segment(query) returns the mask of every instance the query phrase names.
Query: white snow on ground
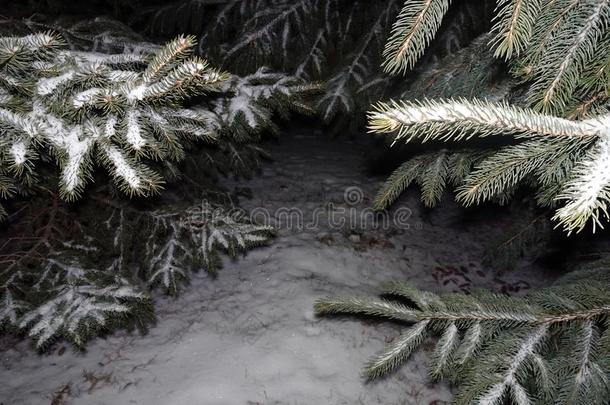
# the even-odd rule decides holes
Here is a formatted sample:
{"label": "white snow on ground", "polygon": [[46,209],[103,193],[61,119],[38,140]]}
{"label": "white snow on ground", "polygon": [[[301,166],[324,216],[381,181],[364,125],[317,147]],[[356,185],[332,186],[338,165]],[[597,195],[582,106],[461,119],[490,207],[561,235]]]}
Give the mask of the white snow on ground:
{"label": "white snow on ground", "polygon": [[[388,379],[366,384],[359,374],[365,361],[399,333],[398,325],[352,318],[316,319],[311,308],[316,298],[337,295],[376,295],[380,282],[403,278],[425,289],[452,291],[469,284],[499,288],[492,275],[481,268],[480,259],[484,244],[510,220],[496,214],[494,223],[466,216],[447,198],[440,208],[424,211],[414,191],[402,199],[402,206],[411,209],[409,228],[384,231],[333,229],[322,220],[317,230],[282,229],[272,245],[257,249],[236,261],[227,261],[215,280],[201,273],[179,298],[157,298],[158,323],[147,336],[122,332],[91,342],[83,354],[60,343],[50,355],[36,355],[25,342],[9,344],[0,352],[0,403],[4,405],[23,404],[166,404],[179,405],[208,404],[330,404],[442,404],[452,397],[447,385],[430,383],[427,376],[428,345]],[[316,208],[362,212],[369,204],[382,179],[365,176],[363,162],[371,148],[318,134],[314,136],[303,132],[292,137],[285,136],[278,144],[266,145],[276,159],[251,181],[231,181],[231,187],[250,188],[253,198],[241,200],[242,207],[276,213],[281,207],[301,209],[309,219]],[[525,280],[534,285],[537,272],[524,268],[517,272],[498,276],[508,283]],[[349,204],[343,199],[346,188],[352,187]],[[287,224],[280,211],[276,219]]]}

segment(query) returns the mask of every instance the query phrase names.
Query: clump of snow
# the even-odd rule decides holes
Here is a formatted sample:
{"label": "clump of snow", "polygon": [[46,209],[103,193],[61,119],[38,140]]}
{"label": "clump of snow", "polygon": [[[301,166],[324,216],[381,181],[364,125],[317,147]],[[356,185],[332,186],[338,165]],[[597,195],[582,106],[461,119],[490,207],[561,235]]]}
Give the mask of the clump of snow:
{"label": "clump of snow", "polygon": [[29,115],[32,119],[39,123],[46,139],[57,149],[62,152],[64,158],[62,162],[61,175],[63,187],[65,191],[72,192],[78,189],[83,182],[84,177],[82,173],[84,166],[83,164],[92,146],[94,137],[84,133],[84,127],[80,125],[68,126],[59,118],[50,112],[40,102],[34,102],[32,111]]}
{"label": "clump of snow", "polygon": [[98,88],[91,88],[78,93],[73,97],[73,106],[76,108],[81,108],[88,105],[92,105],[95,101],[96,97],[100,94],[102,90]]}
{"label": "clump of snow", "polygon": [[92,140],[83,136],[81,127],[75,125],[64,138],[62,141],[64,147],[63,149],[67,155],[67,160],[63,163],[62,172],[62,178],[65,189],[70,192],[75,190],[81,185],[83,176],[82,177],[83,162],[92,144]]}
{"label": "clump of snow", "polygon": [[260,117],[265,115],[260,106],[255,103],[251,95],[247,94],[237,96],[230,99],[226,113],[226,122],[233,122],[236,118],[238,114],[242,115],[249,126],[254,127],[259,126]]}
{"label": "clump of snow", "polygon": [[140,124],[138,119],[139,115],[138,110],[132,109],[127,112],[126,117],[126,139],[129,144],[136,150],[140,150],[146,143],[145,139],[142,137]]}
{"label": "clump of snow", "polygon": [[71,80],[75,74],[74,70],[70,70],[60,75],[48,78],[40,79],[37,83],[37,94],[43,96],[51,94],[58,87],[62,84],[67,82]]}
{"label": "clump of snow", "polygon": [[63,145],[65,135],[68,131],[65,127],[63,121],[52,114],[39,102],[34,102],[30,116],[41,125],[41,130],[49,141],[58,146]]}
{"label": "clump of snow", "polygon": [[104,128],[104,136],[108,138],[109,138],[113,137],[116,132],[116,128],[117,120],[116,116],[112,115],[110,115],[106,121]]}
{"label": "clump of snow", "polygon": [[24,141],[15,141],[17,142],[13,143],[10,149],[10,153],[15,164],[17,165],[21,165],[25,162],[27,149]]}
{"label": "clump of snow", "polygon": [[146,85],[142,84],[134,87],[127,93],[127,99],[130,101],[142,100],[145,96],[148,87]]}
{"label": "clump of snow", "polygon": [[31,138],[35,137],[38,133],[38,128],[35,123],[31,118],[27,116],[23,117],[3,108],[0,108],[0,122],[2,122],[9,125],[13,128],[24,133]]}
{"label": "clump of snow", "polygon": [[122,179],[134,190],[140,188],[141,182],[140,176],[124,157],[120,150],[111,145],[105,145],[103,149],[106,155],[113,166],[115,175]]}

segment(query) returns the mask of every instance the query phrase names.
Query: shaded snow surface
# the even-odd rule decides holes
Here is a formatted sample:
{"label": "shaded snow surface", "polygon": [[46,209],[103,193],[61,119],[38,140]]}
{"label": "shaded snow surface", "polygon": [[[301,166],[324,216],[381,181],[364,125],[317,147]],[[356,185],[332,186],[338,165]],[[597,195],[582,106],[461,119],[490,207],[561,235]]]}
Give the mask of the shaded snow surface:
{"label": "shaded snow surface", "polygon": [[[389,378],[369,384],[360,377],[360,369],[369,357],[398,335],[399,327],[395,324],[351,318],[317,319],[311,311],[315,298],[338,295],[375,295],[381,282],[405,278],[419,287],[440,291],[454,291],[480,285],[497,289],[504,285],[526,288],[541,281],[531,279],[537,272],[525,266],[513,273],[494,276],[480,264],[483,247],[511,218],[481,213],[465,214],[447,198],[436,210],[423,209],[414,190],[406,194],[399,205],[411,210],[406,224],[384,230],[350,229],[348,225],[332,228],[323,218],[315,229],[287,229],[287,219],[276,211],[283,207],[300,209],[306,223],[315,211],[363,212],[369,205],[383,178],[366,176],[363,165],[371,148],[363,143],[335,140],[314,131],[302,131],[266,145],[276,161],[265,166],[262,175],[250,181],[230,181],[230,187],[252,196],[240,200],[247,210],[265,209],[284,227],[270,247],[258,248],[236,261],[227,260],[215,281],[204,274],[195,275],[192,285],[178,298],[158,297],[156,304],[159,323],[145,336],[123,332],[91,342],[84,354],[59,343],[50,355],[36,355],[25,342],[6,344],[0,355],[0,401],[3,405],[24,404],[214,404],[442,404],[452,398],[448,385],[430,383],[427,377],[427,361],[431,345],[426,346]],[[352,194],[346,203],[344,191],[351,187]]]}

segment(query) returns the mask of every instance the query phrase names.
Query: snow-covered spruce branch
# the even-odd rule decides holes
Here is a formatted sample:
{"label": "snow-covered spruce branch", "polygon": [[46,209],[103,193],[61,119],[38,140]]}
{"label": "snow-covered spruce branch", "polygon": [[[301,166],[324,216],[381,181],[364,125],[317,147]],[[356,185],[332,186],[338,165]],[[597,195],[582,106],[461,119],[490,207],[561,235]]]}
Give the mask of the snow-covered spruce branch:
{"label": "snow-covered spruce branch", "polygon": [[[252,223],[243,211],[205,202],[182,209],[149,211],[131,208],[123,203],[103,199],[105,206],[111,210],[104,227],[86,228],[81,239],[60,242],[44,257],[12,265],[10,271],[0,271],[0,332],[12,332],[24,334],[31,338],[37,350],[44,351],[58,339],[65,339],[79,348],[96,335],[119,328],[137,326],[145,329],[155,318],[148,290],[158,288],[168,294],[177,295],[183,286],[189,282],[193,272],[204,271],[214,274],[220,266],[222,253],[234,257],[254,247],[268,242],[274,231],[271,227]],[[96,238],[87,235],[92,231]]]}
{"label": "snow-covered spruce branch", "polygon": [[[369,128],[371,132],[391,133],[395,142],[417,140],[423,142],[430,140],[457,141],[478,137],[506,135],[518,139],[520,143],[505,147],[478,160],[463,178],[458,186],[458,200],[468,205],[492,199],[516,187],[527,179],[533,178],[543,194],[542,200],[553,200],[565,203],[557,212],[555,219],[568,231],[581,231],[592,218],[594,226],[602,226],[602,218],[606,216],[606,207],[610,199],[610,183],[609,172],[610,150],[607,146],[610,138],[610,114],[579,121],[550,116],[502,103],[493,103],[485,101],[448,100],[447,101],[395,102],[379,104],[375,110],[369,114]],[[428,179],[429,189],[428,196],[422,196],[427,204],[433,204],[440,196],[443,190],[448,171],[448,165],[438,160],[428,173],[422,172],[425,155],[404,164],[390,177],[375,202],[378,208],[384,208],[396,199],[406,187],[424,173],[419,182]]]}
{"label": "snow-covered spruce branch", "polygon": [[416,139],[420,141],[435,140],[451,141],[496,135],[506,135],[518,137],[534,137],[538,136],[557,137],[598,137],[610,134],[610,115],[581,121],[573,121],[538,113],[530,109],[513,106],[503,102],[496,103],[483,100],[474,100],[458,99],[456,100],[427,100],[423,101],[378,103],[368,116],[370,132],[381,133],[396,133],[394,140],[408,142]]}
{"label": "snow-covered spruce branch", "polygon": [[101,333],[120,327],[135,325],[144,328],[154,319],[150,297],[117,273],[113,262],[108,269],[92,269],[85,267],[73,257],[50,257],[44,260],[44,267],[38,270],[34,284],[28,287],[26,297],[18,287],[24,287],[33,274],[21,270],[9,283],[4,285],[0,294],[0,329],[13,328],[25,333],[31,338],[36,349],[42,351],[57,339],[62,338],[80,348],[90,339]]}
{"label": "snow-covered spruce branch", "polygon": [[[114,233],[113,237],[115,248],[123,253],[125,244],[130,245],[130,249],[138,252],[138,263],[134,264],[142,270],[138,275],[151,288],[157,287],[169,294],[176,295],[180,292],[182,286],[189,283],[192,272],[203,270],[215,276],[221,264],[221,253],[226,254],[232,258],[255,247],[268,243],[274,233],[274,229],[269,226],[252,223],[243,210],[212,204],[204,200],[199,204],[181,209],[131,213],[136,217],[126,228],[122,206],[114,209],[106,224]],[[134,227],[147,229],[146,236],[131,240],[129,229]]]}
{"label": "snow-covered spruce branch", "polygon": [[[0,118],[3,134],[2,153],[8,156],[9,170],[17,174],[32,168],[35,155],[47,152],[46,145],[57,159],[61,168],[60,189],[63,197],[70,200],[78,197],[91,177],[93,165],[97,162],[106,167],[119,187],[129,195],[145,195],[158,190],[162,182],[161,177],[145,160],[171,159],[178,147],[190,138],[213,139],[215,135],[209,130],[206,117],[184,109],[180,106],[184,99],[196,95],[218,90],[228,75],[209,67],[204,60],[188,57],[195,43],[191,37],[180,37],[162,48],[150,61],[120,56],[100,55],[83,57],[77,53],[61,50],[61,40],[52,34],[36,34],[28,37],[0,39],[0,80],[4,91],[19,99],[19,106],[26,111],[11,111],[8,106],[0,106]],[[18,91],[5,83],[23,86],[24,91]]]}
{"label": "snow-covered spruce branch", "polygon": [[[128,195],[148,195],[162,188],[165,167],[184,158],[187,149],[195,140],[210,145],[210,150],[231,149],[231,161],[241,161],[240,154],[253,155],[249,144],[258,141],[261,131],[275,129],[272,117],[276,112],[284,119],[291,112],[312,113],[308,98],[319,91],[319,84],[306,84],[296,77],[272,72],[264,68],[247,77],[232,76],[212,68],[205,60],[192,56],[195,42],[193,37],[179,37],[151,54],[124,54],[112,55],[64,50],[61,38],[51,34],[35,34],[25,38],[0,38],[0,129],[3,135],[0,141],[0,198],[7,198],[35,183],[37,159],[49,155],[58,161],[61,171],[59,186],[63,199],[72,200],[78,198],[92,178],[95,164],[107,169],[116,185]],[[248,168],[217,161],[223,156],[216,154],[209,164],[244,173]],[[208,95],[196,106],[186,109],[183,105],[187,99],[202,94]]]}
{"label": "snow-covered spruce branch", "polygon": [[430,335],[441,334],[432,356],[430,375],[433,379],[449,378],[463,383],[454,400],[455,404],[502,404],[509,400],[518,405],[528,404],[535,399],[561,404],[582,403],[601,403],[610,393],[610,364],[607,360],[610,353],[609,325],[610,313],[610,297],[607,283],[599,282],[605,278],[593,272],[588,279],[561,283],[523,298],[513,298],[488,293],[439,295],[421,291],[405,283],[395,282],[385,286],[383,293],[388,299],[361,298],[332,298],[319,300],[314,307],[318,315],[347,314],[374,316],[413,324],[382,352],[370,360],[365,369],[365,375],[372,379],[386,375],[404,362]]}
{"label": "snow-covered spruce branch", "polygon": [[256,139],[263,130],[272,130],[275,126],[272,121],[274,114],[278,114],[281,118],[286,118],[293,112],[309,115],[316,113],[308,101],[321,91],[321,85],[317,83],[305,83],[298,77],[275,72],[265,67],[261,67],[254,73],[243,76],[233,76],[228,80],[223,88],[225,96],[213,101],[212,103],[213,120],[218,127],[223,129],[225,134],[236,140]]}

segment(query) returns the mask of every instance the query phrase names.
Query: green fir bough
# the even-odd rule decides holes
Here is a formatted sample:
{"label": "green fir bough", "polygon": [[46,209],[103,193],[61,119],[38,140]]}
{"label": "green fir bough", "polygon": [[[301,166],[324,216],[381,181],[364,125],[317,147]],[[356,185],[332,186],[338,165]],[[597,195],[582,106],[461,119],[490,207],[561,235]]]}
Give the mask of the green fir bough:
{"label": "green fir bough", "polygon": [[522,298],[514,298],[482,291],[469,295],[453,293],[439,295],[419,290],[404,282],[393,282],[385,286],[382,299],[363,297],[331,298],[318,300],[314,308],[319,315],[349,314],[379,317],[411,325],[366,365],[364,372],[368,378],[373,379],[386,375],[406,361],[430,335],[440,335],[431,357],[430,376],[434,381],[445,377],[461,384],[454,400],[454,404],[504,404],[507,399],[518,405],[538,403],[570,404],[601,403],[610,396],[610,280],[606,268],[597,271],[581,277],[576,280],[560,280],[552,286]]}

